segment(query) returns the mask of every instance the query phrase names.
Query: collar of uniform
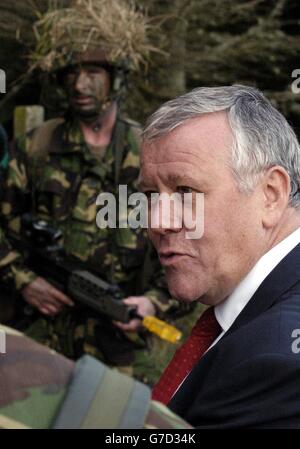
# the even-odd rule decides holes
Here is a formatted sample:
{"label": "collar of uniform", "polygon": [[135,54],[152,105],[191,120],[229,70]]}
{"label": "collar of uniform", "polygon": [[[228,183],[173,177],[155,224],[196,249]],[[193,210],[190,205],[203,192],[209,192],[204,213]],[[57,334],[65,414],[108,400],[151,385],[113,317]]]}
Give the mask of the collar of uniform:
{"label": "collar of uniform", "polygon": [[60,126],[62,130],[57,130],[58,134],[53,137],[53,143],[49,149],[49,153],[54,154],[59,153],[66,153],[83,152],[86,145],[79,123],[76,119],[66,118]]}
{"label": "collar of uniform", "polygon": [[[94,155],[89,150],[87,143],[85,142],[83,134],[80,126],[79,121],[74,118],[72,119],[66,119],[62,126],[63,126],[61,137],[61,143],[52,147],[49,153],[56,154],[56,153],[63,154],[72,154],[76,153],[81,154],[85,161],[90,164],[94,166],[95,159]],[[109,147],[106,153],[110,154]]]}
{"label": "collar of uniform", "polygon": [[83,147],[86,146],[86,145],[82,131],[78,120],[74,119],[73,120],[69,120],[65,122],[65,126],[63,132],[63,141],[67,144],[64,146],[64,150],[70,152],[78,151],[82,151]]}
{"label": "collar of uniform", "polygon": [[215,307],[215,314],[216,318],[225,333],[228,330],[254,294],[255,292],[269,274],[289,252],[291,252],[300,242],[300,226],[299,228],[263,255],[242,281],[238,285],[230,296],[220,304]]}
{"label": "collar of uniform", "polygon": [[[62,149],[64,153],[81,152],[86,160],[91,162],[95,160],[95,158],[91,151],[86,151],[89,147],[85,141],[80,125],[79,121],[74,118],[65,121],[64,127],[62,135],[62,139],[64,144]],[[105,157],[102,162],[106,161],[110,165],[113,161],[112,146],[113,145],[109,144],[105,154]]]}

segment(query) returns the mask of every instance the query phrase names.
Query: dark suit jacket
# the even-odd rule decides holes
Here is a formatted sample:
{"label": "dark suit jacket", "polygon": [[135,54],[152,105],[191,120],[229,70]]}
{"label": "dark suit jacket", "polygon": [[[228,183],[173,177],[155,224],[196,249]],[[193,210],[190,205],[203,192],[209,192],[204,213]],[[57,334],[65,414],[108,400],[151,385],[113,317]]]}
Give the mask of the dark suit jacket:
{"label": "dark suit jacket", "polygon": [[230,428],[245,427],[300,428],[300,351],[300,338],[297,343],[295,335],[300,336],[300,244],[285,257],[267,277],[222,339],[202,357],[169,404],[170,408],[196,427],[205,428]]}

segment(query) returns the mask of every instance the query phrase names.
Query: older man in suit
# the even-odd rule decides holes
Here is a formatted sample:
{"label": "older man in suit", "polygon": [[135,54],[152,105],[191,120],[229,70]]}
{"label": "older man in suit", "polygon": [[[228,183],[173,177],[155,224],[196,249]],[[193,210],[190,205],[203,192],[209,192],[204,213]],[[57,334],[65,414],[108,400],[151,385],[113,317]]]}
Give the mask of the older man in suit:
{"label": "older man in suit", "polygon": [[257,89],[236,85],[234,86],[196,89],[163,105],[149,120],[145,130],[140,177],[141,190],[152,199],[152,193],[180,194],[183,198],[188,192],[192,198],[193,214],[199,220],[197,208],[197,194],[204,194],[204,232],[201,238],[189,238],[184,219],[180,227],[172,217],[167,224],[157,198],[149,202],[151,220],[158,219],[159,226],[150,226],[149,233],[165,269],[170,293],[184,302],[199,301],[209,307],[199,319],[186,342],[177,352],[154,389],[153,398],[165,403],[194,426],[202,428],[256,427],[263,428],[300,428],[300,179],[300,147],[294,132],[285,119]]}

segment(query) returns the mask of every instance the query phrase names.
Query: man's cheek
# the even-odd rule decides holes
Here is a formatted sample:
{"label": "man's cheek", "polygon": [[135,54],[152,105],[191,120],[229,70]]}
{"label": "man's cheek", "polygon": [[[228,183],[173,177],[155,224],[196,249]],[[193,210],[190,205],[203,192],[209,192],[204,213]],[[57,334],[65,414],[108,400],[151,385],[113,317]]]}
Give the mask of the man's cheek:
{"label": "man's cheek", "polygon": [[93,87],[94,92],[96,92],[97,98],[102,100],[105,94],[105,89],[104,85],[101,81],[96,83],[95,84]]}

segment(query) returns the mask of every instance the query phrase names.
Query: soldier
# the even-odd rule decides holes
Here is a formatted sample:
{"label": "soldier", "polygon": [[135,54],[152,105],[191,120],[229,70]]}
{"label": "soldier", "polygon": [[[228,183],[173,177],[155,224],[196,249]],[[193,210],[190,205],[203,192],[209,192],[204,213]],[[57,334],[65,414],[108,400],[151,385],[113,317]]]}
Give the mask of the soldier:
{"label": "soldier", "polygon": [[[86,2],[78,2],[73,8],[48,13],[38,24],[47,31],[39,33],[40,38],[35,52],[36,66],[53,70],[66,93],[69,107],[64,118],[50,121],[28,135],[20,137],[12,147],[2,211],[8,229],[20,233],[20,217],[27,212],[61,230],[63,237],[63,248],[70,258],[83,263],[107,281],[118,283],[127,296],[124,303],[136,306],[139,314],[143,316],[164,313],[176,306],[163,289],[158,277],[154,280],[156,265],[142,230],[122,229],[98,229],[96,222],[96,198],[100,192],[117,193],[117,184],[126,184],[129,194],[135,191],[139,164],[139,126],[119,115],[118,103],[126,65],[130,62],[136,67],[148,48],[145,33],[141,42],[135,35],[146,19],[123,2],[102,0],[88,3],[94,13],[89,15]],[[132,332],[139,330],[140,320],[132,320],[127,324],[113,323],[106,318],[96,316],[88,310],[77,310],[70,298],[28,268],[21,252],[7,271],[6,282],[12,282],[27,304],[40,313],[34,314],[26,325],[26,334],[75,360],[85,352],[131,373],[135,366],[141,368],[139,357],[145,358],[145,345],[149,341],[144,334]],[[117,39],[120,30],[115,25],[124,12],[129,21],[127,31]],[[42,43],[44,38],[49,40],[49,28],[52,41],[57,37],[54,47],[45,52]],[[135,375],[147,382],[147,375],[134,371]],[[91,27],[96,34],[91,43]],[[16,252],[12,251],[6,257],[15,257]],[[110,23],[105,16],[105,12],[110,14]],[[70,20],[67,28],[65,21],[69,16]]]}

